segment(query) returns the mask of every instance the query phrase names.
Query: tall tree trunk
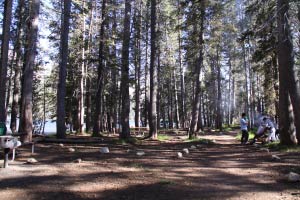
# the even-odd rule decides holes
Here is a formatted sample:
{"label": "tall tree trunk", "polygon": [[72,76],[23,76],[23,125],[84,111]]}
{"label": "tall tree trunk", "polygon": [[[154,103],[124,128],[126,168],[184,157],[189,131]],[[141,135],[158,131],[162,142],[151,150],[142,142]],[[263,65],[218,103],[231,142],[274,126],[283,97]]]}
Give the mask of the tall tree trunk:
{"label": "tall tree trunk", "polygon": [[[202,113],[202,107],[203,101],[201,97],[202,97],[202,95],[203,91],[200,91],[199,100],[200,106],[199,104],[199,109],[198,113],[199,112],[198,116],[197,125],[197,132],[201,130],[201,131],[203,130],[203,126],[202,119],[203,118]],[[201,83],[200,84],[201,86]]]}
{"label": "tall tree trunk", "polygon": [[[279,106],[280,110],[279,117],[279,122],[281,138],[281,143],[287,145],[296,143],[295,135],[294,122],[295,122],[297,132],[300,130],[299,123],[300,123],[299,114],[300,105],[299,100],[299,94],[296,88],[294,65],[293,48],[292,42],[290,39],[290,32],[288,18],[289,0],[277,0],[277,6],[278,16],[277,20],[278,26],[278,52],[279,74],[279,82],[280,86],[279,95]],[[298,134],[297,134],[298,140],[300,139]],[[298,104],[296,105],[296,101]]]}
{"label": "tall tree trunk", "polygon": [[245,79],[245,94],[246,92],[245,99],[245,106],[244,111],[248,117],[249,114],[249,93],[248,84],[249,86],[248,79],[249,79],[248,74],[248,73],[247,56],[245,47],[245,43],[244,41],[242,45],[243,57],[243,63]]}
{"label": "tall tree trunk", "polygon": [[150,129],[149,136],[156,140],[157,137],[157,101],[157,92],[158,88],[157,77],[157,67],[155,64],[156,56],[156,0],[151,0],[151,45],[150,66],[150,121],[149,119]]}
{"label": "tall tree trunk", "polygon": [[63,9],[61,25],[62,29],[61,33],[60,56],[59,77],[58,87],[57,94],[57,137],[60,138],[65,138],[66,132],[65,120],[66,116],[65,106],[66,86],[66,77],[67,73],[66,71],[68,59],[68,53],[69,49],[68,48],[69,28],[69,24],[71,5],[71,0],[64,0],[64,5]]}
{"label": "tall tree trunk", "polygon": [[21,102],[22,106],[21,117],[21,131],[26,134],[21,136],[21,142],[27,142],[32,140],[32,132],[33,128],[32,115],[32,104],[33,84],[32,86],[33,80],[33,71],[35,63],[36,51],[36,45],[38,37],[38,20],[39,16],[40,0],[32,0],[30,4],[29,18],[27,20],[27,30],[26,37],[28,47],[25,51],[25,57],[26,62],[24,64],[23,84],[22,89],[22,97]]}
{"label": "tall tree trunk", "polygon": [[106,0],[103,0],[102,3],[102,16],[101,18],[102,22],[100,26],[100,32],[99,41],[100,39],[99,48],[99,59],[98,72],[98,76],[95,101],[96,101],[96,109],[95,113],[93,131],[93,135],[99,135],[101,124],[102,118],[101,114],[103,86],[104,60],[104,40],[105,24],[107,19],[106,10]]}
{"label": "tall tree trunk", "polygon": [[[113,21],[112,30],[114,38],[113,45],[113,50],[112,55],[113,61],[112,78],[113,85],[112,86],[112,100],[111,98],[112,104],[112,113],[111,113],[113,121],[112,124],[112,128],[114,133],[115,133],[117,124],[118,123],[117,118],[118,108],[117,101],[118,87],[117,81],[119,72],[117,68],[117,49],[116,45],[117,41],[116,42],[117,28],[117,16],[116,9],[114,9],[113,14]],[[114,4],[116,4],[116,1],[114,1]]]}
{"label": "tall tree trunk", "polygon": [[141,22],[141,1],[136,1],[135,10],[135,24],[135,54],[134,52],[135,58],[135,126],[138,127],[140,126],[140,88],[141,68]]}
{"label": "tall tree trunk", "polygon": [[1,95],[0,102],[0,122],[2,122],[6,123],[6,107],[5,102],[6,90],[7,74],[8,56],[9,46],[10,34],[10,30],[12,11],[12,0],[5,0],[4,3],[4,13],[2,31],[1,53],[0,68],[0,97]]}
{"label": "tall tree trunk", "polygon": [[[84,124],[84,117],[85,113],[84,100],[84,93],[86,78],[85,71],[86,64],[85,60],[86,54],[85,56],[86,46],[86,17],[84,12],[83,11],[82,28],[82,32],[83,30],[82,37],[82,48],[81,57],[82,61],[81,66],[80,85],[80,89],[79,96],[78,101],[79,99],[78,113],[79,111],[78,126],[79,124],[78,131],[79,133],[83,133],[84,132],[83,128]],[[86,4],[85,0],[83,0],[82,5],[84,9]]]}
{"label": "tall tree trunk", "polygon": [[[91,108],[92,104],[91,87],[91,80],[89,76],[87,76],[86,81],[86,132],[88,132],[91,130],[92,122],[92,113]],[[87,50],[88,54],[91,54],[92,52],[91,44],[93,43],[92,39],[94,24],[94,19],[93,14],[94,16],[94,10],[96,6],[96,2],[92,0],[90,0],[91,6],[90,11],[89,22],[90,20],[89,29],[87,46]],[[87,75],[90,67],[89,64],[87,64],[86,69],[86,73]]]}
{"label": "tall tree trunk", "polygon": [[[178,60],[180,75],[180,91],[181,97],[180,95],[181,100],[180,107],[180,117],[181,127],[184,128],[185,124],[186,117],[186,113],[185,102],[186,102],[185,97],[185,85],[184,72],[182,62],[182,50],[181,52],[182,46],[181,31],[179,28],[178,33]],[[180,2],[179,0],[177,1],[178,9],[178,16],[177,21],[178,19],[178,25],[180,26],[182,22],[181,21],[181,9]]]}
{"label": "tall tree trunk", "polygon": [[217,97],[216,120],[216,128],[220,130],[222,130],[222,114],[221,107],[222,101],[221,84],[221,72],[220,57],[219,52],[220,48],[221,47],[217,46],[217,54],[216,58],[217,76]]}
{"label": "tall tree trunk", "polygon": [[23,57],[21,47],[21,35],[22,25],[24,22],[24,16],[23,18],[24,12],[24,4],[25,0],[19,0],[17,9],[16,13],[16,17],[18,21],[17,26],[16,41],[14,46],[14,50],[16,53],[15,69],[13,81],[13,94],[11,112],[11,122],[10,126],[11,130],[13,133],[17,131],[17,118],[19,111],[19,99],[21,82],[21,69]]}
{"label": "tall tree trunk", "polygon": [[228,66],[229,64],[229,72],[228,89],[228,94],[227,99],[228,97],[228,102],[227,119],[228,125],[231,125],[232,123],[231,119],[232,103],[232,97],[231,99],[232,95],[231,96],[232,92],[232,83],[231,85],[232,77],[232,66],[231,55],[229,52]]}
{"label": "tall tree trunk", "polygon": [[147,0],[146,7],[146,22],[145,29],[146,27],[145,33],[146,31],[145,44],[146,48],[145,53],[145,110],[145,118],[144,125],[148,127],[148,123],[150,119],[150,111],[149,107],[150,103],[150,88],[149,90],[150,84],[150,78],[148,62],[148,55],[149,37],[149,14],[150,0]]}
{"label": "tall tree trunk", "polygon": [[122,56],[122,60],[121,81],[121,93],[122,105],[121,118],[122,130],[120,134],[120,138],[126,139],[130,137],[129,119],[130,107],[129,85],[129,56],[130,34],[130,26],[131,4],[131,0],[125,0],[125,8],[124,29],[123,37]]}
{"label": "tall tree trunk", "polygon": [[177,83],[176,75],[176,71],[174,68],[173,73],[174,88],[175,106],[175,122],[177,130],[179,127],[179,122],[180,122],[179,118],[179,114],[178,99]]}
{"label": "tall tree trunk", "polygon": [[[161,103],[161,94],[160,92],[161,86],[157,86],[157,100],[156,105],[157,115],[156,113],[157,117],[156,116],[157,123],[156,121],[157,125],[158,130],[160,127],[160,119],[161,115],[160,111]],[[159,46],[157,52],[158,50],[157,63],[157,81],[158,83],[161,82],[161,68],[160,55],[159,57],[160,53],[160,48]]]}
{"label": "tall tree trunk", "polygon": [[190,126],[189,131],[189,137],[190,139],[195,136],[196,136],[197,126],[197,120],[198,120],[200,101],[199,103],[200,87],[200,76],[201,70],[203,63],[203,48],[204,44],[203,35],[204,28],[205,8],[205,3],[203,0],[201,3],[201,11],[200,16],[201,14],[200,23],[199,42],[199,56],[196,64],[195,65],[195,70],[193,80],[195,84],[195,93],[192,106],[192,117]]}

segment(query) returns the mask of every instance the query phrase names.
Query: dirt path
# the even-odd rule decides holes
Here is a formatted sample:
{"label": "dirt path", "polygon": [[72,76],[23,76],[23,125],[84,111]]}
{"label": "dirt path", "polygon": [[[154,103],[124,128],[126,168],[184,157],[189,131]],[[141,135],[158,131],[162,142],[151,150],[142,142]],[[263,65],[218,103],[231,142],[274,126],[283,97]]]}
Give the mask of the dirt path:
{"label": "dirt path", "polygon": [[[0,199],[53,199],[57,200],[64,199],[71,199],[138,200],[150,200],[185,199],[189,200],[212,199],[300,199],[300,183],[287,183],[282,179],[282,175],[292,170],[299,170],[299,154],[280,154],[276,152],[269,152],[265,149],[249,145],[243,146],[236,141],[234,133],[221,134],[215,133],[202,137],[216,141],[214,145],[182,142],[181,137],[175,136],[173,140],[165,142],[153,141],[145,141],[139,145],[117,145],[107,138],[100,144],[74,145],[66,145],[62,147],[57,144],[38,144],[35,155],[33,155],[39,162],[35,164],[24,164],[29,157],[29,149],[25,148],[20,149],[20,154],[15,162],[10,164],[10,167],[6,169],[0,168]],[[184,154],[182,159],[177,158],[177,152],[181,152],[183,148],[189,148],[190,154]],[[110,154],[99,154],[99,147],[109,146]],[[281,161],[273,161],[271,155],[280,156]],[[138,151],[142,151],[146,154],[142,156],[135,155]],[[79,163],[73,162],[78,158],[83,160]],[[190,149],[191,145],[196,145],[197,149]],[[69,152],[70,147],[75,149],[75,152]]]}

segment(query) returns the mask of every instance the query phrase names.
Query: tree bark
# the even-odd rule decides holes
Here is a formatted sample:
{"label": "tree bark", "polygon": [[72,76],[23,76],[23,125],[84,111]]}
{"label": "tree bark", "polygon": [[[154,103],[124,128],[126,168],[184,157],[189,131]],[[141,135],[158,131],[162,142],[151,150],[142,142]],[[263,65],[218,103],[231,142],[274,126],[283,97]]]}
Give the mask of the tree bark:
{"label": "tree bark", "polygon": [[33,128],[32,115],[32,104],[33,84],[32,86],[33,80],[33,71],[35,63],[36,51],[36,45],[38,37],[38,22],[39,16],[40,0],[32,0],[30,6],[29,18],[27,20],[27,31],[26,35],[27,45],[27,49],[25,49],[25,57],[26,62],[24,64],[23,84],[22,91],[21,108],[22,108],[20,120],[22,133],[25,133],[21,137],[21,142],[27,142],[32,140],[32,132]]}
{"label": "tree bark", "polygon": [[195,68],[193,80],[195,84],[195,93],[192,106],[192,117],[188,135],[190,139],[196,136],[197,127],[197,123],[199,112],[199,105],[200,107],[199,96],[201,91],[200,84],[200,78],[201,70],[203,63],[203,48],[204,44],[203,35],[204,28],[205,12],[205,3],[203,0],[201,3],[201,11],[200,16],[201,14],[200,23],[199,42],[199,55]]}
{"label": "tree bark", "polygon": [[121,118],[122,130],[119,137],[125,139],[129,138],[130,136],[129,120],[130,106],[129,85],[129,56],[130,34],[130,26],[131,4],[131,0],[125,0],[125,14],[124,23],[123,38],[122,55],[122,59],[121,80],[121,93],[122,105]]}
{"label": "tree bark", "polygon": [[140,90],[141,66],[141,41],[140,43],[141,37],[141,7],[141,1],[136,1],[135,10],[135,24],[135,50],[135,96],[135,126],[138,127],[140,126]]}
{"label": "tree bark", "polygon": [[68,49],[69,28],[69,24],[71,5],[71,0],[64,0],[64,5],[63,9],[61,25],[62,29],[61,33],[60,56],[59,77],[58,87],[57,94],[57,138],[65,138],[66,134],[66,128],[65,124],[66,118],[65,106],[66,86],[66,77],[67,73],[66,71],[68,59],[68,55],[69,47]]}
{"label": "tree bark", "polygon": [[[295,144],[296,142],[294,124],[298,133],[300,129],[299,124],[300,122],[299,113],[299,90],[297,90],[297,86],[295,78],[293,48],[291,39],[288,18],[289,0],[277,0],[277,8],[278,16],[277,20],[278,26],[278,52],[279,74],[279,106],[280,110],[279,115],[279,122],[281,138],[281,143],[286,145]],[[300,135],[297,133],[298,140],[300,139]]]}
{"label": "tree bark", "polygon": [[4,3],[4,13],[2,31],[1,55],[0,66],[0,97],[1,95],[0,102],[0,122],[2,122],[6,123],[6,107],[5,103],[6,89],[7,76],[8,56],[9,46],[10,34],[10,30],[12,11],[12,0],[5,0]]}
{"label": "tree bark", "polygon": [[[182,46],[181,31],[179,28],[178,33],[178,60],[180,75],[180,96],[181,100],[180,107],[180,117],[181,127],[183,128],[185,127],[186,113],[186,108],[185,104],[186,100],[185,93],[185,78],[184,71],[182,63],[182,50],[181,52]],[[178,0],[177,5],[178,3],[178,16],[177,21],[178,19],[178,25],[180,26],[182,22],[181,21],[181,10],[180,1]]]}
{"label": "tree bark", "polygon": [[103,80],[104,74],[103,76],[104,70],[104,40],[105,24],[107,19],[106,8],[106,0],[102,0],[102,16],[101,18],[102,22],[100,26],[100,32],[99,41],[100,39],[99,48],[99,57],[98,72],[98,76],[95,101],[96,101],[96,109],[95,113],[93,131],[93,135],[98,136],[100,132],[102,118],[101,113],[102,102],[103,84]]}
{"label": "tree bark", "polygon": [[151,0],[151,45],[150,66],[150,117],[149,121],[150,127],[149,136],[156,140],[157,137],[157,92],[158,88],[157,77],[157,67],[155,64],[156,56],[156,0]]}
{"label": "tree bark", "polygon": [[21,82],[20,84],[21,78],[21,69],[23,54],[22,56],[21,45],[21,35],[22,25],[24,22],[24,16],[23,18],[24,12],[24,0],[19,0],[17,10],[16,17],[18,21],[17,25],[16,42],[15,40],[14,50],[16,54],[15,65],[14,70],[15,70],[14,74],[13,83],[13,95],[12,99],[11,116],[11,122],[10,127],[13,133],[17,131],[17,118],[19,111],[19,100],[20,90]]}
{"label": "tree bark", "polygon": [[219,52],[220,47],[218,45],[217,48],[217,54],[216,58],[217,76],[217,98],[216,119],[216,128],[220,130],[222,130],[222,114],[221,107],[222,101],[221,84],[221,67],[219,59],[220,59]]}

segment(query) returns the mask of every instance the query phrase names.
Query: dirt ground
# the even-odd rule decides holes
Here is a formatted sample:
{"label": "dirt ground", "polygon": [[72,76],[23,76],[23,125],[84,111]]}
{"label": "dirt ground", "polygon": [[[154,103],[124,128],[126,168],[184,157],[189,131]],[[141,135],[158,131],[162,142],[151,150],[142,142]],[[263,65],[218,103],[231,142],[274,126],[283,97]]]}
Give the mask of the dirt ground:
{"label": "dirt ground", "polygon": [[[236,133],[212,133],[200,137],[213,140],[215,144],[206,144],[202,142],[185,142],[186,135],[174,134],[165,142],[147,140],[139,144],[116,144],[116,137],[105,137],[95,142],[88,138],[80,137],[90,142],[83,144],[66,144],[62,145],[58,143],[40,143],[36,144],[34,155],[30,155],[30,146],[20,147],[15,161],[9,163],[9,168],[0,168],[0,199],[11,200],[15,199],[38,200],[77,200],[81,199],[126,200],[163,200],[172,199],[176,200],[225,199],[273,199],[300,199],[300,183],[290,183],[282,177],[291,171],[300,173],[300,166],[299,153],[283,153],[269,151],[259,146],[247,145],[240,145],[235,138]],[[182,152],[183,148],[189,148],[189,154],[183,153],[183,158],[178,158],[177,153]],[[106,154],[100,153],[100,147],[108,147],[110,152]],[[30,158],[34,158],[39,162],[32,164],[25,163]],[[279,161],[272,160],[272,154],[281,157]],[[141,157],[136,154],[141,151],[146,152]],[[3,157],[0,157],[0,165],[3,166]],[[73,153],[69,148],[75,149]],[[196,148],[192,149],[193,144]]]}

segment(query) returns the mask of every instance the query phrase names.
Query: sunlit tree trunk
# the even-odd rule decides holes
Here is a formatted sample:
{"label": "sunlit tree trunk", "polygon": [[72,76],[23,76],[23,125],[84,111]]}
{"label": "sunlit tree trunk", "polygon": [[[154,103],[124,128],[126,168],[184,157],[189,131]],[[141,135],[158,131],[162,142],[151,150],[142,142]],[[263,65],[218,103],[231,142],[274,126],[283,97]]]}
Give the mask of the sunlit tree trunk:
{"label": "sunlit tree trunk", "polygon": [[1,53],[0,68],[0,97],[1,95],[0,102],[0,122],[6,122],[6,107],[5,103],[6,89],[7,76],[8,56],[9,46],[10,34],[10,30],[12,11],[12,0],[5,0],[4,3],[4,13],[2,31]]}
{"label": "sunlit tree trunk", "polygon": [[195,68],[193,80],[195,84],[195,93],[192,105],[192,117],[190,126],[189,131],[189,138],[196,136],[197,127],[197,123],[198,119],[200,102],[199,103],[200,87],[200,74],[203,63],[203,49],[204,45],[203,34],[204,29],[205,9],[205,3],[203,0],[201,6],[201,11],[200,16],[201,14],[200,23],[199,42],[199,57],[195,66]]}
{"label": "sunlit tree trunk", "polygon": [[33,123],[32,120],[32,109],[33,79],[33,71],[35,63],[36,51],[36,45],[38,37],[38,24],[39,16],[40,0],[32,0],[30,4],[29,18],[26,20],[27,26],[26,38],[28,47],[25,51],[25,57],[26,62],[24,64],[23,84],[22,87],[23,93],[22,91],[21,108],[22,108],[20,120],[21,127],[22,133],[25,133],[21,137],[21,142],[27,142],[32,140]]}
{"label": "sunlit tree trunk", "polygon": [[61,33],[60,54],[59,78],[58,84],[57,97],[57,137],[60,138],[65,138],[66,134],[66,128],[65,124],[66,116],[65,108],[66,86],[66,77],[67,73],[66,68],[67,68],[69,45],[68,47],[69,33],[69,24],[70,16],[71,4],[71,0],[64,0],[64,4],[63,9],[61,25],[62,29]]}
{"label": "sunlit tree trunk", "polygon": [[102,21],[100,26],[99,45],[99,62],[98,66],[97,75],[98,79],[97,80],[96,95],[95,99],[96,103],[96,107],[94,120],[93,133],[95,135],[99,135],[102,122],[101,110],[102,106],[103,87],[104,69],[104,40],[105,24],[107,19],[106,10],[106,0],[102,0],[102,6],[101,11],[102,9],[102,15],[101,19]]}
{"label": "sunlit tree trunk", "polygon": [[[279,82],[280,86],[279,93],[279,106],[280,110],[279,115],[279,123],[281,138],[281,143],[286,145],[291,144],[295,144],[296,142],[294,125],[296,125],[296,129],[298,133],[300,129],[299,125],[300,121],[299,114],[300,105],[299,98],[299,89],[298,91],[295,78],[293,45],[292,44],[289,26],[288,16],[289,4],[289,0],[277,0],[277,7],[278,15],[277,19],[278,27],[278,52],[279,74]],[[297,134],[298,140],[300,139],[299,134]]]}
{"label": "sunlit tree trunk", "polygon": [[157,136],[157,93],[158,89],[157,76],[157,67],[155,63],[156,59],[156,53],[157,48],[156,43],[157,43],[156,38],[156,0],[151,0],[151,45],[150,66],[150,106],[149,104],[150,110],[150,115],[149,123],[150,127],[149,136],[156,140]]}
{"label": "sunlit tree trunk", "polygon": [[131,4],[131,0],[125,0],[125,8],[124,27],[123,36],[122,55],[122,59],[121,80],[121,93],[122,105],[121,118],[122,130],[120,134],[120,138],[126,139],[130,137],[129,118],[130,106],[129,85],[129,56],[130,34],[130,24]]}

